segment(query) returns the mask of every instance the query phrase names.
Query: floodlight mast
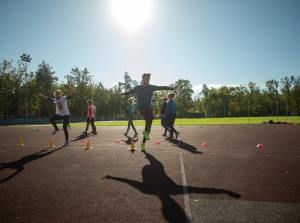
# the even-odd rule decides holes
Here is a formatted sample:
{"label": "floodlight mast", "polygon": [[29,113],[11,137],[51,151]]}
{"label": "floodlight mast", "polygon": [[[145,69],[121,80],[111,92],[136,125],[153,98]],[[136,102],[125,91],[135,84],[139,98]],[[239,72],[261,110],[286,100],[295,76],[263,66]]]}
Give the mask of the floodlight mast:
{"label": "floodlight mast", "polygon": [[27,70],[28,64],[31,60],[30,55],[28,55],[24,54],[20,56],[22,64],[23,65],[25,69],[24,68],[25,72],[25,90],[26,88],[25,95],[25,118],[26,124],[28,124],[27,115],[28,117],[27,112],[28,105],[27,98]]}

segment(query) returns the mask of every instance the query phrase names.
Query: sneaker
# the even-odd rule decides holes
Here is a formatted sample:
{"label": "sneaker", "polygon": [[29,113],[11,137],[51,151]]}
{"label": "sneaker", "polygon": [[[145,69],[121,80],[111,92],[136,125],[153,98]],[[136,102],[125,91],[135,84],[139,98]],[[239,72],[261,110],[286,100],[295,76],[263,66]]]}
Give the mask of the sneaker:
{"label": "sneaker", "polygon": [[146,151],[145,148],[145,143],[141,143],[140,145],[141,147],[141,151]]}
{"label": "sneaker", "polygon": [[146,139],[146,140],[150,140],[150,139],[149,135],[147,131],[143,131],[143,134]]}
{"label": "sneaker", "polygon": [[176,135],[176,140],[179,136],[180,132],[175,133]]}
{"label": "sneaker", "polygon": [[135,133],[133,137],[134,137],[134,138],[138,136],[138,133]]}
{"label": "sneaker", "polygon": [[69,142],[66,141],[63,146],[64,147],[69,145]]}
{"label": "sneaker", "polygon": [[168,136],[165,134],[161,135],[164,136]]}
{"label": "sneaker", "polygon": [[127,135],[126,131],[125,133],[123,133],[124,136],[128,136]]}
{"label": "sneaker", "polygon": [[92,132],[93,135],[97,135],[97,132]]}
{"label": "sneaker", "polygon": [[60,129],[55,129],[52,133],[53,135],[57,133],[59,130]]}

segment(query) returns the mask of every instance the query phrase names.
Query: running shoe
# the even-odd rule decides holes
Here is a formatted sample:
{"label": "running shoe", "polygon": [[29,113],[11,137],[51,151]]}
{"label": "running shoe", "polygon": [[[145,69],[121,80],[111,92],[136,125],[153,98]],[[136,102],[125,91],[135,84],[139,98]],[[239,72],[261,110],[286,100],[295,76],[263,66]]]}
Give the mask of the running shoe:
{"label": "running shoe", "polygon": [[138,133],[135,133],[133,137],[134,137],[134,138],[138,136]]}
{"label": "running shoe", "polygon": [[146,139],[146,140],[150,140],[150,139],[149,135],[147,131],[143,131],[143,134]]}
{"label": "running shoe", "polygon": [[52,133],[53,135],[57,133],[59,130],[60,129],[55,129]]}
{"label": "running shoe", "polygon": [[145,147],[145,143],[141,143],[140,145],[141,147],[141,151],[146,151]]}
{"label": "running shoe", "polygon": [[123,133],[124,136],[128,136],[127,135],[126,131],[125,133]]}
{"label": "running shoe", "polygon": [[180,132],[176,132],[175,135],[176,133],[176,140],[179,136]]}
{"label": "running shoe", "polygon": [[69,145],[69,142],[66,141],[63,146],[64,147]]}

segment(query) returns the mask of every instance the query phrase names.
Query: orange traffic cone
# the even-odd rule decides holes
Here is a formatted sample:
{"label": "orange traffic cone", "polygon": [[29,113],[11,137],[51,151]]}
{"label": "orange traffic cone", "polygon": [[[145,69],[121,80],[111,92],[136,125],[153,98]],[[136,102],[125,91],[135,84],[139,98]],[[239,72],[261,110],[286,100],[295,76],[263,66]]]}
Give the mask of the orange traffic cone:
{"label": "orange traffic cone", "polygon": [[19,144],[18,146],[23,146],[24,144],[23,145],[22,137],[20,137]]}
{"label": "orange traffic cone", "polygon": [[87,145],[86,149],[88,149],[92,148],[90,145],[90,141],[88,137],[87,141]]}
{"label": "orange traffic cone", "polygon": [[49,148],[55,147],[53,140],[53,138],[51,138],[50,142],[50,146],[49,144],[48,148],[51,147]]}
{"label": "orange traffic cone", "polygon": [[133,138],[132,137],[131,144],[131,148],[127,149],[132,152],[136,151],[136,147],[135,149]]}

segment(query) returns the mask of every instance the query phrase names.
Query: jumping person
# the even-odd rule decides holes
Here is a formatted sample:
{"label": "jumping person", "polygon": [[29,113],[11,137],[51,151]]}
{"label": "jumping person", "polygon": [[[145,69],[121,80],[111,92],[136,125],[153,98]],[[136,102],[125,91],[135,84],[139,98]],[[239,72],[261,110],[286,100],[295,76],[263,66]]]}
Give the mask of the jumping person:
{"label": "jumping person", "polygon": [[163,135],[161,136],[167,136],[167,131],[171,132],[169,131],[171,131],[168,126],[167,121],[167,116],[164,117],[164,114],[166,110],[167,106],[167,101],[168,101],[167,97],[163,97],[162,100],[163,103],[162,104],[160,113],[159,117],[161,118],[161,125],[164,127],[165,131]]}
{"label": "jumping person", "polygon": [[138,104],[137,103],[139,113],[145,118],[145,129],[143,132],[143,141],[140,145],[142,151],[145,151],[145,144],[146,140],[150,140],[149,136],[153,119],[153,111],[151,103],[152,95],[153,97],[153,92],[159,90],[175,90],[179,87],[158,86],[149,84],[151,74],[149,73],[144,73],[142,76],[142,84],[135,87],[131,90],[127,92],[121,93],[116,93],[120,96],[121,95],[126,95],[135,93],[137,94]]}
{"label": "jumping person", "polygon": [[138,136],[138,134],[135,127],[133,123],[133,119],[135,115],[137,120],[137,114],[136,107],[135,107],[133,98],[129,98],[128,100],[128,104],[126,108],[126,114],[128,118],[128,125],[127,130],[124,134],[126,137],[130,129],[130,125],[131,126],[135,133],[133,137],[134,137],[134,138]]}
{"label": "jumping person", "polygon": [[92,132],[90,133],[94,133],[92,134],[97,135],[96,128],[94,124],[95,118],[95,110],[94,112],[95,107],[93,106],[93,102],[91,100],[87,100],[88,107],[87,116],[86,114],[87,123],[85,132],[83,132],[86,136],[89,126],[90,122],[92,127]]}
{"label": "jumping person", "polygon": [[67,146],[69,145],[68,138],[69,134],[68,133],[67,127],[69,124],[69,111],[67,105],[67,100],[71,98],[72,88],[73,87],[69,87],[69,91],[68,96],[62,96],[61,92],[58,88],[54,93],[55,98],[51,98],[47,97],[40,93],[38,93],[38,96],[47,100],[54,102],[56,105],[56,115],[53,116],[49,119],[54,128],[55,128],[52,134],[56,134],[59,130],[59,129],[56,124],[55,120],[63,120],[63,128],[65,136],[65,142],[63,146]]}
{"label": "jumping person", "polygon": [[170,138],[173,138],[173,134],[175,131],[176,137],[177,139],[179,135],[179,132],[175,130],[174,125],[174,124],[176,117],[176,103],[173,99],[175,94],[174,93],[170,93],[168,96],[168,101],[169,99],[167,106],[164,116],[165,117],[167,117],[167,120],[168,126],[171,130],[170,134]]}

